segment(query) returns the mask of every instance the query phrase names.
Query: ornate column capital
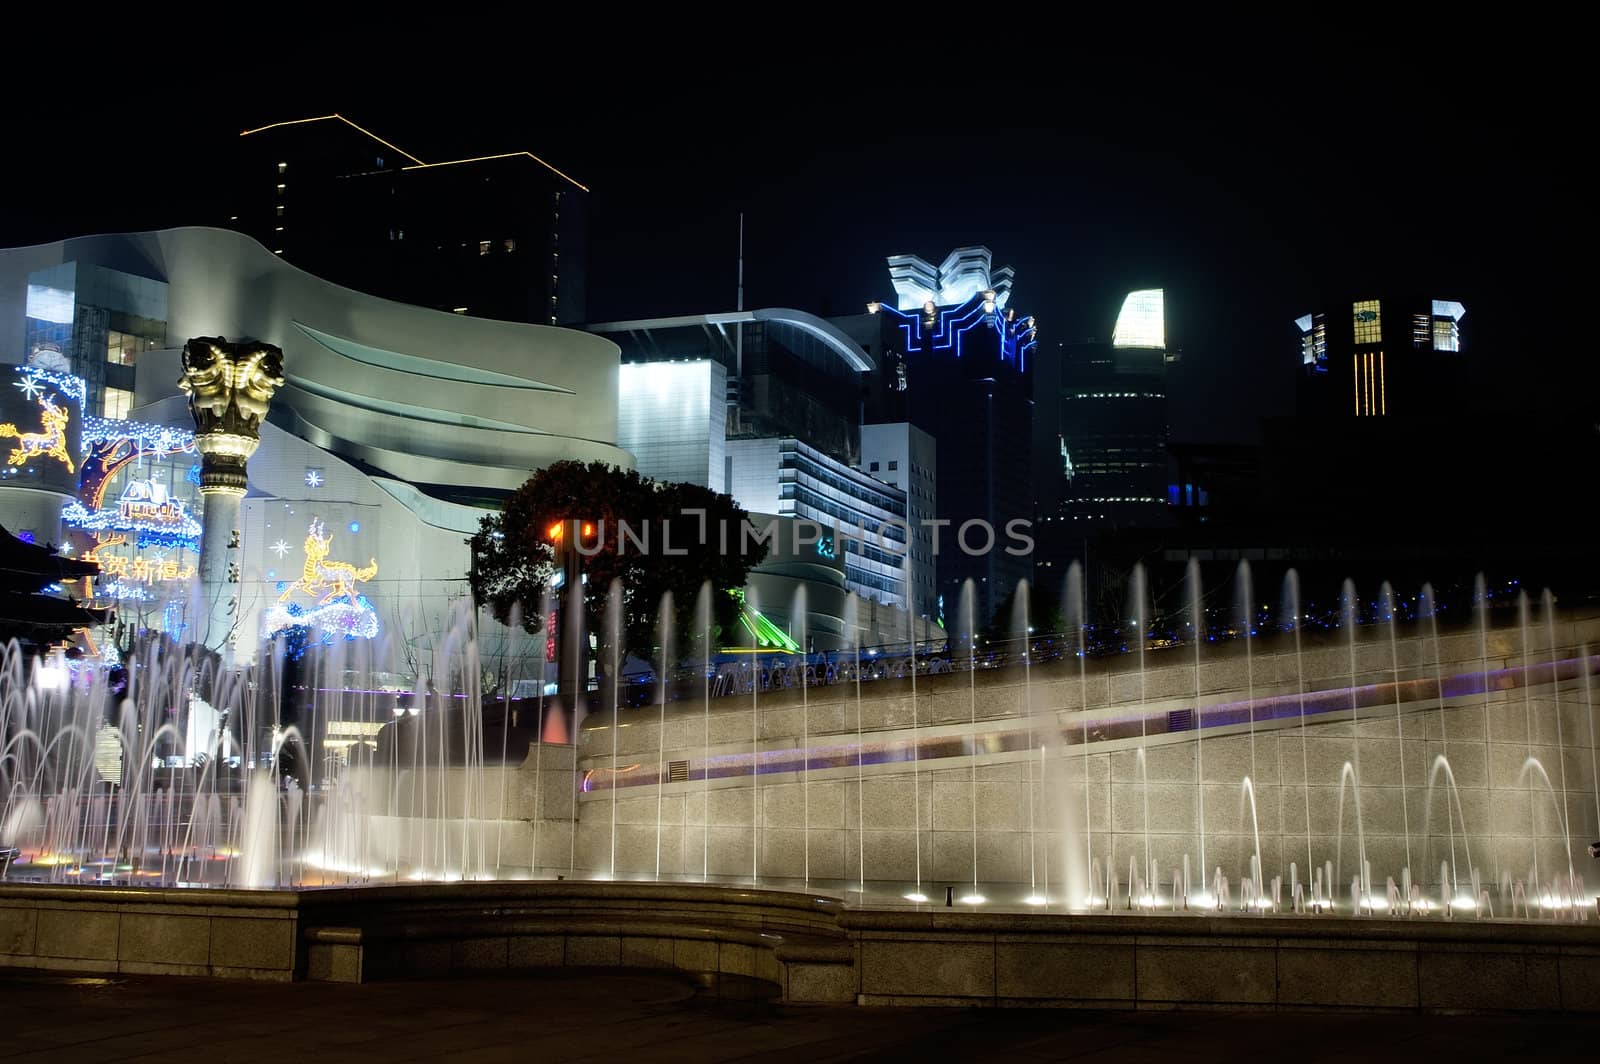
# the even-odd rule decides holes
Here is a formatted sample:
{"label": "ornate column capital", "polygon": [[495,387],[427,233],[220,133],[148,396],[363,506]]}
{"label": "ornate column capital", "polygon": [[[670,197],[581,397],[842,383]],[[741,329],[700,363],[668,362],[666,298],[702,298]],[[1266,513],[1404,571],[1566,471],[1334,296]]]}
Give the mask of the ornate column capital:
{"label": "ornate column capital", "polygon": [[232,344],[221,337],[204,337],[188,340],[182,352],[183,375],[178,386],[188,394],[189,408],[196,427],[196,445],[202,456],[201,493],[242,496],[247,489],[246,463],[259,444],[259,428],[277,388],[283,384],[282,353],[278,347],[249,339]]}

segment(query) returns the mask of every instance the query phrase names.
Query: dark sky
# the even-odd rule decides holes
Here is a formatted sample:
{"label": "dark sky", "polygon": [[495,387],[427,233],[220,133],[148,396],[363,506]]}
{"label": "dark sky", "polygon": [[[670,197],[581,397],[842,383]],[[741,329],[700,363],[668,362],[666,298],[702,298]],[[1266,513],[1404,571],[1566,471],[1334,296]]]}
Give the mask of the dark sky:
{"label": "dark sky", "polygon": [[981,242],[1017,271],[1013,305],[1038,317],[1044,342],[1108,335],[1123,293],[1138,286],[1167,289],[1169,344],[1185,351],[1172,387],[1175,439],[1251,440],[1260,417],[1290,411],[1296,362],[1291,319],[1320,305],[1320,295],[1396,283],[1465,303],[1464,334],[1487,407],[1561,401],[1551,381],[1593,357],[1566,338],[1539,334],[1578,293],[1594,213],[1573,156],[1588,153],[1584,90],[1560,36],[1514,26],[1446,29],[1438,20],[1407,27],[1386,23],[1331,35],[1314,26],[1171,32],[1158,53],[1054,49],[1021,36],[998,50],[883,40],[849,51],[730,44],[643,52],[577,47],[569,63],[462,59],[421,74],[345,75],[318,85],[316,50],[282,63],[273,77],[229,81],[227,92],[129,90],[68,110],[70,136],[48,138],[25,126],[6,137],[48,164],[23,169],[0,224],[7,245],[93,230],[210,221],[209,166],[239,128],[337,110],[424,159],[530,149],[592,187],[589,316],[601,320],[732,309],[739,211],[745,212],[746,303],[851,314],[872,298],[892,297],[883,256],[911,251],[937,263],[955,245]]}

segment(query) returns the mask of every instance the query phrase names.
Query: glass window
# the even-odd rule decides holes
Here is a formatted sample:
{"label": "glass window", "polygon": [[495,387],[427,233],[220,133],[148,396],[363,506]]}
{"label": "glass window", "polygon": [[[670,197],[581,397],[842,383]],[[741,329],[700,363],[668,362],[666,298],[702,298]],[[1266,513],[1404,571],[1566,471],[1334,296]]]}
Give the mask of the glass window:
{"label": "glass window", "polygon": [[508,238],[503,241],[504,250],[507,252],[513,252],[516,250],[517,242],[514,238]]}
{"label": "glass window", "polygon": [[1459,352],[1460,348],[1459,325],[1456,321],[1444,318],[1435,318],[1432,322],[1432,342],[1433,350],[1444,352]]}
{"label": "glass window", "polygon": [[1356,301],[1353,305],[1354,341],[1357,345],[1381,343],[1382,339],[1380,304],[1378,300]]}
{"label": "glass window", "polygon": [[880,469],[880,462],[874,461],[869,463],[869,472],[878,472]]}
{"label": "glass window", "polygon": [[491,241],[487,240],[480,240],[478,246],[480,256],[484,256],[489,254],[491,245]]}
{"label": "glass window", "polygon": [[129,390],[107,387],[104,393],[104,417],[114,419],[123,419],[127,418],[132,408],[133,392]]}
{"label": "glass window", "polygon": [[280,174],[285,174],[287,167],[287,163],[281,160],[277,165],[277,172]]}
{"label": "glass window", "polygon": [[108,332],[106,361],[111,364],[132,366],[136,364],[139,352],[147,346],[146,341],[138,336],[113,330]]}
{"label": "glass window", "polygon": [[889,460],[887,468],[891,471],[896,471],[898,468],[898,464],[897,460]]}

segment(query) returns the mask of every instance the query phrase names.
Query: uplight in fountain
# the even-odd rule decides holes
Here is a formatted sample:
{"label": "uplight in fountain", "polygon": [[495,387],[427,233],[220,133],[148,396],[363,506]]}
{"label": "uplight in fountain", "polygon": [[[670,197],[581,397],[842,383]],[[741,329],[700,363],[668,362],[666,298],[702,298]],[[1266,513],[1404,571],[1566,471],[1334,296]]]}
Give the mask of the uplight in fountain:
{"label": "uplight in fountain", "polygon": [[1458,911],[1475,911],[1477,908],[1477,904],[1472,898],[1465,896],[1459,896],[1451,901],[1451,909]]}
{"label": "uplight in fountain", "polygon": [[928,902],[928,897],[920,891],[914,891],[904,895],[905,900],[911,901],[916,904],[924,904]]}
{"label": "uplight in fountain", "polygon": [[1035,894],[1031,894],[1023,899],[1023,904],[1036,907],[1048,905],[1048,899],[1041,895]]}
{"label": "uplight in fountain", "polygon": [[987,897],[975,892],[962,896],[959,900],[962,904],[975,905],[980,905],[987,901]]}

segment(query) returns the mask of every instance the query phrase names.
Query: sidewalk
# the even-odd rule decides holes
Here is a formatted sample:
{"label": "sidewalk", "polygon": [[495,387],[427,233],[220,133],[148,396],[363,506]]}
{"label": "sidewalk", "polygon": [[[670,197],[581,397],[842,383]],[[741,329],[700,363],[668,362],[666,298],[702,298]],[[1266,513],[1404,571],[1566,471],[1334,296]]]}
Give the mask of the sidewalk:
{"label": "sidewalk", "polygon": [[365,985],[275,984],[137,977],[77,978],[52,974],[0,972],[0,1061],[156,1061],[194,1063],[253,1061],[293,1064],[381,1061],[662,1061],[703,1062],[749,1060],[820,1062],[842,1060],[1162,1061],[1255,1060],[1404,1060],[1516,1058],[1587,1059],[1600,1043],[1600,1017],[1363,1015],[1314,1013],[1106,1012],[1035,1010],[803,1008],[708,1000],[675,973],[560,970],[498,978]]}

